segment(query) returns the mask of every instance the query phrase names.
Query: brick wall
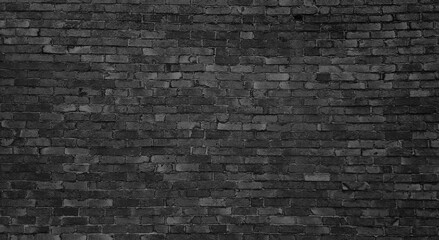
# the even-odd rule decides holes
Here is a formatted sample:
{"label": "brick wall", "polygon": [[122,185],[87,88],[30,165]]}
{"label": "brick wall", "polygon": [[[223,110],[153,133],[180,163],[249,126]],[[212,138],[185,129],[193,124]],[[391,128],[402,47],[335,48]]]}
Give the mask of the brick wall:
{"label": "brick wall", "polygon": [[0,239],[16,240],[205,239],[211,240],[344,239],[373,240],[438,239],[439,213],[438,189],[439,155],[438,125],[439,89],[439,2],[434,0],[74,0],[38,1],[0,0],[0,134],[1,138],[0,159]]}

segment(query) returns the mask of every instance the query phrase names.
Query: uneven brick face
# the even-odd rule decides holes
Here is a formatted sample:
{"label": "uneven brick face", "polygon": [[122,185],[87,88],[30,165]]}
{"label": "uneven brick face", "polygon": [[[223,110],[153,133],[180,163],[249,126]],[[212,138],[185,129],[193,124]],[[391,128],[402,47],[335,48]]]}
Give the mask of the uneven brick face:
{"label": "uneven brick face", "polygon": [[0,189],[0,239],[108,240],[187,239],[238,240],[313,239],[438,239],[438,201],[439,141],[438,137],[439,3],[434,0],[134,0],[64,0],[60,1],[0,1]]}

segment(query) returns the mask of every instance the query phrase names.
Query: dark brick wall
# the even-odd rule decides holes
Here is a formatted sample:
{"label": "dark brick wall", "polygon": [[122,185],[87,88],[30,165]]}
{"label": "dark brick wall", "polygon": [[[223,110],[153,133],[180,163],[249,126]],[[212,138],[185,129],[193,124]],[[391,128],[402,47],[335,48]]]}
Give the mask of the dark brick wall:
{"label": "dark brick wall", "polygon": [[199,239],[218,240],[278,240],[354,239],[365,240],[438,239],[439,215],[439,142],[438,138],[439,76],[439,2],[435,0],[67,0],[45,1],[0,0],[0,140],[0,239],[21,240]]}

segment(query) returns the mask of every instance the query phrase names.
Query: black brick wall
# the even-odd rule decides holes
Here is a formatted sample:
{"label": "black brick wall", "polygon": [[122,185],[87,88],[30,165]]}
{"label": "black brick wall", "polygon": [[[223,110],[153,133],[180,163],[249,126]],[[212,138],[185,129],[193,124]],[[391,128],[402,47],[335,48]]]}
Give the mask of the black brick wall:
{"label": "black brick wall", "polygon": [[0,239],[16,240],[207,239],[211,240],[344,239],[372,240],[438,239],[439,109],[439,2],[434,0],[61,0],[47,1],[0,0],[0,138]]}

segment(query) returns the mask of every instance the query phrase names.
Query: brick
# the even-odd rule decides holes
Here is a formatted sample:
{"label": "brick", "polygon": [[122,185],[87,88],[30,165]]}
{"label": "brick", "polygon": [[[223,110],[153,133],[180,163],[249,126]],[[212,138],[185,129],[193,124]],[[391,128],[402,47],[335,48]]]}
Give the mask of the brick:
{"label": "brick", "polygon": [[283,7],[279,7],[275,8],[268,8],[267,10],[267,14],[270,15],[289,15],[291,10],[289,9],[291,8]]}
{"label": "brick", "polygon": [[439,63],[426,63],[428,64],[424,64],[424,68],[423,69],[427,71],[438,71],[439,69]]}
{"label": "brick", "polygon": [[240,130],[242,129],[242,125],[240,124],[224,123],[226,124],[220,123],[218,125],[218,130]]}
{"label": "brick", "polygon": [[195,164],[177,164],[176,167],[176,171],[199,171],[199,165]]}
{"label": "brick", "polygon": [[90,240],[112,240],[114,239],[111,235],[107,234],[96,234],[92,233],[94,234],[89,234],[88,237]]}
{"label": "brick", "polygon": [[305,181],[330,181],[330,175],[325,173],[316,173],[314,174],[305,174],[304,177]]}
{"label": "brick", "polygon": [[163,163],[170,162],[174,162],[175,160],[175,156],[169,155],[154,155],[156,156],[152,156],[151,159],[152,162],[159,162]]}
{"label": "brick", "polygon": [[104,62],[104,56],[100,55],[81,55],[81,61],[84,62]]}
{"label": "brick", "polygon": [[279,3],[280,6],[298,6],[302,5],[302,1],[300,0],[280,0]]}
{"label": "brick", "polygon": [[170,73],[160,74],[158,76],[158,79],[180,79],[182,77],[182,73],[180,72],[174,72]]}
{"label": "brick", "polygon": [[197,122],[180,122],[178,123],[177,124],[177,129],[192,129],[200,124],[196,123]]}
{"label": "brick", "polygon": [[240,62],[238,57],[236,56],[218,55],[216,56],[215,57],[215,63],[219,65],[236,65]]}
{"label": "brick", "polygon": [[161,54],[161,50],[160,49],[148,48],[143,48],[143,50],[142,50],[144,55],[149,56],[156,56]]}
{"label": "brick", "polygon": [[296,225],[297,223],[297,218],[292,216],[273,216],[269,218],[269,222],[274,225]]}
{"label": "brick", "polygon": [[429,91],[419,90],[411,90],[410,92],[410,96],[413,97],[426,97],[431,96],[431,93]]}
{"label": "brick", "polygon": [[2,23],[8,27],[25,28],[31,27],[30,26],[30,22],[29,20],[19,19],[11,19],[4,23]]}
{"label": "brick", "polygon": [[89,46],[78,46],[74,47],[68,48],[68,52],[71,54],[84,54],[91,53],[91,47]]}
{"label": "brick", "polygon": [[54,111],[67,112],[72,112],[77,110],[75,109],[77,109],[75,105],[71,104],[64,104],[60,105],[54,106]]}
{"label": "brick", "polygon": [[327,82],[331,81],[331,74],[327,72],[325,73],[318,73],[316,76],[316,80],[320,82]]}
{"label": "brick", "polygon": [[54,9],[54,5],[50,4],[44,4],[39,3],[35,4],[31,4],[29,8],[29,10],[40,11],[53,11]]}
{"label": "brick", "polygon": [[174,225],[185,224],[190,223],[190,222],[192,219],[192,217],[167,217],[166,219],[166,223],[170,225]]}
{"label": "brick", "polygon": [[85,206],[83,207],[87,206],[86,203],[86,201],[82,201],[74,200],[64,199],[63,202],[63,206],[68,207],[76,207]]}
{"label": "brick", "polygon": [[153,79],[157,79],[158,75],[157,73],[149,73],[137,72],[139,73],[135,73],[135,78],[137,79],[144,80]]}
{"label": "brick", "polygon": [[41,154],[46,155],[63,155],[65,151],[65,148],[61,147],[46,147],[41,150]]}
{"label": "brick", "polygon": [[51,45],[47,45],[43,47],[43,52],[46,53],[60,54],[64,54],[67,53],[67,50],[65,46],[58,46],[60,45],[55,46]]}
{"label": "brick", "polygon": [[89,150],[84,148],[66,148],[65,150],[65,154],[72,155],[70,154],[77,155],[87,155],[89,154]]}
{"label": "brick", "polygon": [[83,217],[64,217],[62,218],[62,222],[61,224],[65,226],[66,225],[86,225],[87,223],[87,218]]}
{"label": "brick", "polygon": [[105,58],[105,62],[116,63],[124,63],[128,62],[128,58],[127,56],[119,55],[106,55]]}
{"label": "brick", "polygon": [[128,46],[137,47],[152,47],[153,42],[151,40],[137,39],[129,39],[128,42]]}
{"label": "brick", "polygon": [[89,165],[85,164],[66,164],[63,166],[63,170],[66,172],[81,173],[88,172],[89,170]]}
{"label": "brick", "polygon": [[205,198],[201,198],[199,201],[200,206],[225,206],[225,203],[224,199],[219,199]]}
{"label": "brick", "polygon": [[245,73],[249,73],[253,71],[253,67],[251,66],[243,66],[237,65],[239,66],[231,66],[231,72]]}
{"label": "brick", "polygon": [[335,5],[339,5],[340,3],[340,1],[338,0],[316,0],[316,5],[324,5],[324,6],[328,5],[330,6]]}
{"label": "brick", "polygon": [[86,240],[87,236],[86,236],[79,234],[63,234],[62,237],[62,239],[71,240]]}
{"label": "brick", "polygon": [[274,74],[276,73],[269,73],[271,74],[267,74],[267,80],[280,81],[287,81],[289,78],[289,74],[284,73],[280,73]]}
{"label": "brick", "polygon": [[366,32],[348,32],[346,35],[347,38],[350,39],[369,39],[370,37],[370,33]]}

